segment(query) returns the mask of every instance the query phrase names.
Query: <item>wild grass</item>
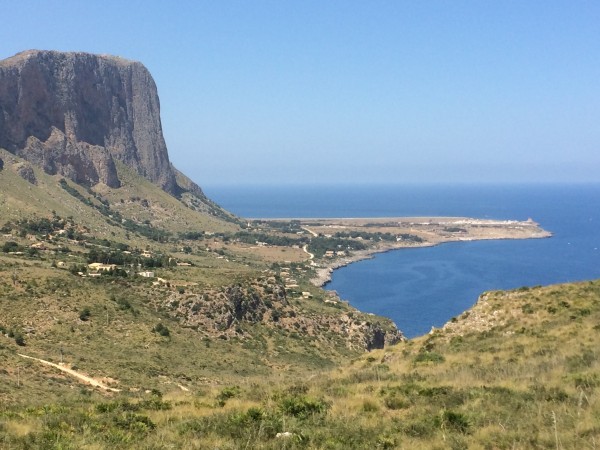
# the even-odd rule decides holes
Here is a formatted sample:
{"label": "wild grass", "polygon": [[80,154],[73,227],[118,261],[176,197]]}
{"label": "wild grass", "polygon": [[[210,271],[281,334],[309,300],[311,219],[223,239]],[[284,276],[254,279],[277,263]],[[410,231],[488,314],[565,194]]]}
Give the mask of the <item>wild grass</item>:
{"label": "wild grass", "polygon": [[[62,401],[38,406],[13,405],[0,410],[0,448],[42,448],[46,445],[65,448],[246,448],[253,449],[472,448],[491,449],[534,448],[595,448],[600,441],[600,369],[598,345],[600,338],[600,281],[519,291],[487,293],[468,315],[443,329],[389,349],[371,352],[347,365],[319,375],[291,380],[285,372],[271,372],[269,380],[251,377],[224,383],[197,384],[191,392],[171,390],[165,395],[125,392],[107,398],[95,392],[88,394],[73,392]],[[485,332],[468,331],[485,325]],[[54,389],[65,390],[60,383]]]}

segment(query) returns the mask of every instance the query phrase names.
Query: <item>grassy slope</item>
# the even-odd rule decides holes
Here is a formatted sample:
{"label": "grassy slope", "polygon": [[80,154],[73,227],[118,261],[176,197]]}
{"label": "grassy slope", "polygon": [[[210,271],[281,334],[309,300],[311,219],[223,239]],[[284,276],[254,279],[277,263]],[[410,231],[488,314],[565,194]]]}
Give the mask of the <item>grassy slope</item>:
{"label": "grassy slope", "polygon": [[[41,393],[47,388],[45,379],[52,370],[40,371],[37,364],[19,359],[17,352],[56,362],[63,356],[65,361],[91,376],[116,378],[123,389],[144,389],[178,390],[177,385],[195,386],[214,383],[221,384],[247,377],[263,378],[272,376],[271,367],[285,367],[292,374],[305,374],[307,370],[320,370],[330,367],[342,357],[357,354],[346,349],[342,341],[332,348],[333,335],[329,341],[299,338],[290,330],[241,323],[244,334],[224,339],[207,330],[182,327],[169,312],[163,299],[173,296],[184,301],[195,289],[189,286],[184,293],[178,295],[177,288],[155,287],[146,279],[123,280],[118,278],[83,279],[67,271],[49,267],[49,262],[31,258],[0,257],[0,324],[7,334],[10,330],[25,332],[27,346],[19,347],[7,336],[0,336],[0,358],[4,358],[2,365],[13,380],[17,368],[21,367],[21,381]],[[0,399],[9,403],[32,402],[26,391],[16,391],[5,383],[1,383]],[[65,387],[78,385],[71,379],[59,375],[55,391],[46,392],[46,399],[61,397]],[[164,337],[152,331],[159,322],[170,330],[170,336]],[[81,320],[80,314],[87,306],[91,314],[87,320]],[[307,317],[314,308],[308,304],[301,307]],[[237,272],[236,277],[241,281],[244,274]]]}
{"label": "grassy slope", "polygon": [[[600,320],[600,281],[485,294],[473,309],[432,334],[356,359],[348,366],[301,379],[274,370],[268,379],[245,377],[231,378],[229,387],[196,384],[190,393],[170,393],[165,400],[142,393],[123,393],[104,399],[98,394],[72,390],[61,403],[34,408],[6,407],[1,416],[0,443],[12,448],[43,447],[50,442],[66,448],[123,446],[137,448],[370,448],[594,448],[600,440],[599,364]],[[293,432],[290,438],[275,438],[276,432]],[[15,390],[14,373],[5,373]],[[57,386],[62,382],[55,377],[50,386]],[[148,337],[152,350],[158,345]],[[26,382],[19,392],[28,390]]]}
{"label": "grassy slope", "polygon": [[[486,294],[475,308],[433,334],[368,355],[326,374],[336,362],[358,356],[330,336],[324,340],[306,338],[298,333],[256,325],[251,331],[252,338],[215,339],[178,325],[157,300],[171,294],[151,287],[149,281],[85,280],[50,266],[50,256],[30,258],[0,255],[0,326],[28,330],[26,347],[18,347],[12,338],[0,335],[0,448],[79,448],[83,447],[182,448],[594,448],[600,441],[600,407],[597,397],[600,381],[597,347],[600,339],[600,282],[595,282]],[[235,246],[214,240],[191,242],[193,254],[181,254],[174,243],[157,243],[108,222],[106,217],[60,188],[57,178],[34,168],[38,185],[28,183],[11,170],[13,156],[0,150],[6,168],[0,173],[0,222],[32,216],[47,217],[52,209],[62,217],[74,216],[97,236],[191,260],[194,268],[157,269],[157,276],[199,283],[198,289],[218,287],[256,276],[269,265],[253,252],[237,252]],[[120,166],[123,189],[95,188],[122,216],[175,232],[184,230],[224,232],[237,230],[236,225],[193,211],[144,180]],[[62,358],[92,376],[115,378],[124,392],[110,396],[84,386],[55,370],[17,356],[17,351],[57,362]],[[312,289],[315,301],[291,300],[308,315],[324,315],[335,312],[319,300],[322,292]],[[59,255],[55,258],[83,263],[83,252],[74,243],[71,255]],[[160,322],[172,331],[167,338],[151,331]],[[73,187],[99,207],[99,201],[83,188]],[[294,435],[286,440],[274,438],[277,431],[291,431]],[[168,404],[146,390],[165,392]],[[89,306],[91,318],[82,322],[80,312]],[[205,247],[225,249],[225,259]]]}
{"label": "grassy slope", "polygon": [[[58,182],[61,177],[48,175],[35,166],[31,166],[37,179],[37,184],[33,185],[19,176],[12,168],[14,164],[23,163],[21,159],[0,148],[0,156],[4,161],[4,170],[0,171],[0,214],[3,222],[32,216],[47,217],[50,211],[54,211],[62,217],[74,216],[80,225],[88,226],[97,237],[129,241],[133,238],[134,243],[144,244],[144,239],[136,239],[135,234],[127,239],[125,230],[121,227],[110,225],[104,216],[95,209],[83,203],[61,188]],[[142,177],[134,173],[122,164],[118,164],[119,176],[122,180],[122,188],[112,189],[98,184],[93,190],[109,201],[113,210],[120,213],[126,218],[139,222],[148,221],[155,227],[175,232],[186,230],[220,232],[234,231],[239,228],[234,224],[206,214],[201,214],[183,205],[181,201],[166,193]],[[86,190],[72,183],[68,183],[84,197],[90,199],[96,205],[101,205]]]}

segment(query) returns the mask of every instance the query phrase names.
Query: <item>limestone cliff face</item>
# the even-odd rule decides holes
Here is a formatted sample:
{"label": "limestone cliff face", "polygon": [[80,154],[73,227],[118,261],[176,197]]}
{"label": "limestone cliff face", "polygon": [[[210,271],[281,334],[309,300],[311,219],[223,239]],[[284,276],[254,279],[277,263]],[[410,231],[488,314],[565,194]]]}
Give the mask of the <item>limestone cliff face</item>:
{"label": "limestone cliff face", "polygon": [[80,184],[92,185],[101,182],[115,188],[120,185],[115,166],[115,159],[121,161],[171,194],[180,193],[162,133],[159,100],[155,84],[149,72],[141,63],[129,61],[116,57],[87,54],[32,50],[20,53],[0,62],[0,147],[20,156],[41,167],[49,174],[60,174]]}

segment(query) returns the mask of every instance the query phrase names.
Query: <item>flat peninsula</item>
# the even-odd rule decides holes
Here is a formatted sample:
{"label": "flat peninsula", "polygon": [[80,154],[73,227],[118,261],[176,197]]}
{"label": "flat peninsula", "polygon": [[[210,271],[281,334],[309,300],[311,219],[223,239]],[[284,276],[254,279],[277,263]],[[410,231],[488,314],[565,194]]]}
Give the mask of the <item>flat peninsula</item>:
{"label": "flat peninsula", "polygon": [[525,221],[509,220],[480,219],[461,217],[397,217],[395,218],[336,218],[314,219],[296,219],[303,229],[315,237],[350,237],[361,240],[365,244],[363,249],[348,252],[343,249],[326,251],[320,258],[308,253],[317,274],[311,281],[315,286],[322,286],[331,280],[332,270],[360,260],[371,258],[375,254],[403,248],[428,247],[448,242],[486,240],[547,238],[553,235],[545,230],[537,223],[531,219]]}

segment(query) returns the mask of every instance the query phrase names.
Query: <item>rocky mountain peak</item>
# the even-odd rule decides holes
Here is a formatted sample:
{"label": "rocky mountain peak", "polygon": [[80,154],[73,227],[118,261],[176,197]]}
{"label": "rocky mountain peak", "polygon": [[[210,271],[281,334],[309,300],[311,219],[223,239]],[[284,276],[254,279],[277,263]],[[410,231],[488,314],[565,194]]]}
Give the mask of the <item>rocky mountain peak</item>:
{"label": "rocky mountain peak", "polygon": [[120,185],[114,160],[122,162],[169,193],[176,195],[182,191],[176,180],[176,174],[170,163],[160,121],[160,105],[155,83],[148,70],[140,63],[113,56],[71,52],[28,50],[0,62],[0,146],[44,169],[47,173],[63,175],[80,184],[93,185],[100,182],[116,188]]}

